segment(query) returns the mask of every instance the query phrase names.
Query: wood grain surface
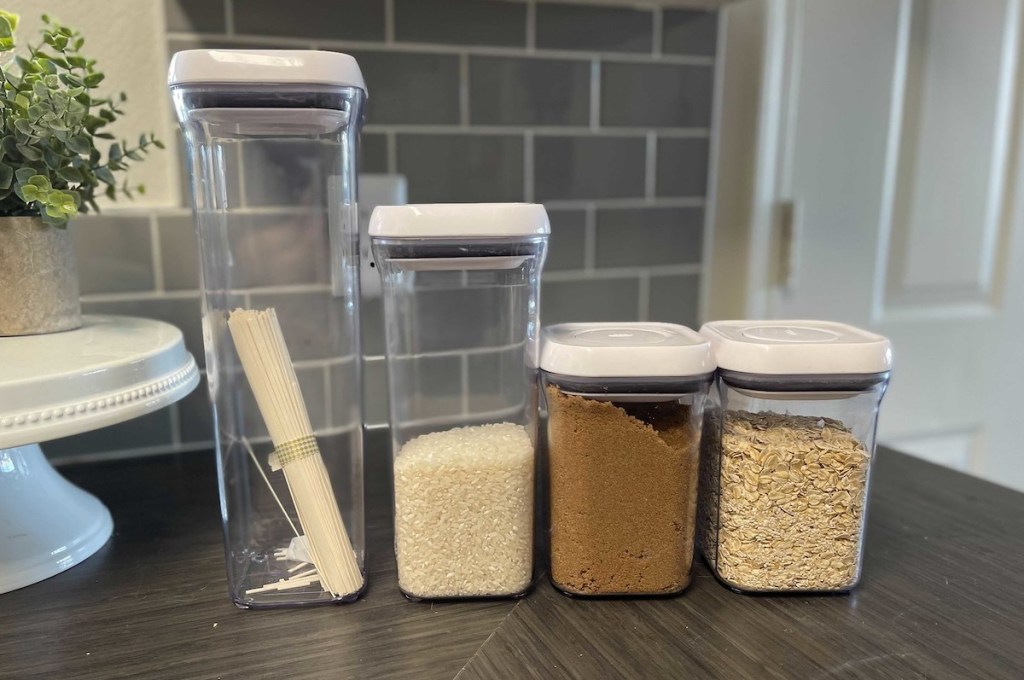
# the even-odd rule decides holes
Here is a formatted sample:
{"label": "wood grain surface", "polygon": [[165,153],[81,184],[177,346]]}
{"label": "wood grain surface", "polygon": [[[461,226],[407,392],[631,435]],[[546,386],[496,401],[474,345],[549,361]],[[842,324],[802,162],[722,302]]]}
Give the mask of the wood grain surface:
{"label": "wood grain surface", "polygon": [[45,582],[0,596],[0,678],[461,678],[1024,678],[1024,495],[885,450],[879,452],[870,507],[864,582],[851,596],[742,596],[725,589],[697,562],[693,585],[680,597],[664,599],[572,599],[554,591],[543,574],[532,592],[520,601],[409,603],[398,593],[392,547],[385,433],[375,432],[367,439],[369,588],[364,598],[350,605],[269,611],[240,611],[227,598],[213,455],[189,454],[61,468],[66,477],[104,499],[115,518],[115,537],[92,559]]}

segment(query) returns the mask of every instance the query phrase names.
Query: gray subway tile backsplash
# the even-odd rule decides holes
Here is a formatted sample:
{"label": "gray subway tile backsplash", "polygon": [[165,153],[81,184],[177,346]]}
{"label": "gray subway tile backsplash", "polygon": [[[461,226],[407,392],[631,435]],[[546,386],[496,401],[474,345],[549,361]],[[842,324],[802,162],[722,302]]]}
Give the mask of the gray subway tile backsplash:
{"label": "gray subway tile backsplash", "polygon": [[716,51],[718,16],[717,12],[705,10],[673,9],[664,9],[663,14],[663,33],[662,52],[670,54],[714,56]]}
{"label": "gray subway tile backsplash", "polygon": [[158,218],[159,245],[164,284],[165,290],[198,290],[200,285],[198,244],[192,215],[163,215]]}
{"label": "gray subway tile backsplash", "polygon": [[646,266],[697,263],[701,260],[703,236],[703,208],[691,208],[657,207],[653,208],[619,209],[603,209],[597,211],[595,259],[597,267],[642,267]]}
{"label": "gray subway tile backsplash", "polygon": [[346,51],[357,59],[369,91],[366,119],[367,124],[457,124],[459,120],[459,58],[452,54],[432,53],[368,51]]}
{"label": "gray subway tile backsplash", "polygon": [[322,0],[290,0],[286,3],[275,0],[246,0],[232,3],[235,32],[244,35],[264,35],[336,40],[382,41],[385,36],[385,3],[380,0],[346,0],[342,2],[326,2]]}
{"label": "gray subway tile backsplash", "polygon": [[396,41],[403,42],[524,47],[526,42],[526,4],[496,0],[394,0],[394,28]]}
{"label": "gray subway tile backsplash", "polygon": [[474,56],[470,58],[470,120],[471,124],[492,125],[586,126],[589,121],[590,91],[590,65],[585,61],[505,57]]}
{"label": "gray subway tile backsplash", "polygon": [[550,281],[542,283],[541,304],[541,320],[544,325],[567,322],[600,321],[633,321],[638,318],[639,280],[635,277],[591,279],[569,281]]}
{"label": "gray subway tile backsplash", "polygon": [[408,179],[409,202],[508,202],[522,201],[524,197],[523,140],[522,135],[470,135],[398,134],[397,139],[397,171]]}
{"label": "gray subway tile backsplash", "polygon": [[359,167],[361,172],[368,173],[387,173],[388,166],[387,136],[383,134],[365,133],[360,136],[360,154]]}
{"label": "gray subway tile backsplash", "polygon": [[345,314],[343,300],[335,297],[328,291],[317,292],[250,293],[250,303],[255,309],[275,308],[289,352],[293,360],[329,360],[348,356],[353,350],[349,338],[348,321]]}
{"label": "gray subway tile backsplash", "polygon": [[135,291],[152,291],[155,285],[149,215],[128,216],[102,213],[76,218],[69,227],[75,247],[81,294],[116,293]]}
{"label": "gray subway tile backsplash", "polygon": [[706,193],[710,142],[709,138],[671,138],[661,137],[657,140],[656,167],[656,195],[660,197],[704,197]]}
{"label": "gray subway tile backsplash", "polygon": [[645,172],[646,144],[643,137],[571,136],[543,136],[534,138],[534,156],[535,198],[540,201],[559,200],[643,197],[645,190]]}
{"label": "gray subway tile backsplash", "polygon": [[168,31],[197,32],[223,32],[226,26],[225,15],[225,6],[223,2],[207,0],[165,0],[165,14]]}
{"label": "gray subway tile backsplash", "polygon": [[650,280],[650,296],[648,318],[653,321],[678,323],[695,329],[699,328],[700,322],[698,311],[700,292],[700,276],[696,274],[684,275],[652,276]]}
{"label": "gray subway tile backsplash", "polygon": [[[702,207],[679,208],[677,198],[700,199],[706,194],[709,139],[705,132],[679,132],[670,128],[709,128],[718,13],[663,7],[659,45],[655,45],[656,1],[635,6],[555,2],[505,2],[497,0],[299,0],[281,5],[270,0],[167,0],[168,51],[195,48],[323,48],[351,52],[359,62],[371,92],[359,158],[361,172],[405,174],[412,202],[540,201],[569,203],[550,208],[552,230],[542,294],[542,321],[635,320],[646,310],[647,319],[697,324],[700,275],[667,273],[700,263]],[[260,273],[236,284],[261,287],[248,296],[253,306],[277,305],[318,425],[327,421],[323,404],[334,403],[333,422],[353,397],[351,364],[321,366],[317,357],[339,354],[340,340],[319,336],[288,312],[307,304],[330,319],[328,293],[309,292],[329,281],[329,273],[310,266],[322,245],[323,223],[298,220],[281,209],[299,199],[320,200],[308,191],[320,183],[312,174],[289,169],[287,157],[270,158],[264,150],[262,158],[247,158],[263,171],[236,183],[226,187],[228,205],[247,205],[248,246],[240,233],[235,253],[246,270]],[[157,209],[79,219],[79,258],[86,313],[115,313],[163,319],[183,329],[189,351],[203,364],[197,246],[190,211]],[[121,449],[193,447],[211,442],[213,434],[206,387],[202,385],[178,405],[136,421],[44,447],[61,456]],[[443,359],[427,379],[446,394],[439,402],[420,404],[426,413],[465,408],[475,412],[505,398],[493,383],[507,374],[499,357],[484,354]],[[384,424],[388,410],[381,299],[362,300],[363,354],[375,357],[364,365],[365,422]],[[444,342],[489,342],[497,338],[473,332],[491,324],[486,304],[470,311],[470,328],[456,328]],[[254,404],[248,400],[240,415],[255,429],[263,428]],[[460,392],[464,381],[483,398],[467,404]],[[426,305],[422,313],[443,313],[452,300]],[[285,265],[258,265],[272,250]],[[656,133],[655,158],[648,158],[648,134]],[[157,214],[156,244],[151,243],[150,213]],[[392,11],[393,42],[387,42],[387,11]],[[531,34],[539,55],[525,47]],[[181,205],[191,205],[186,183]],[[590,97],[601,92],[594,111]],[[592,211],[594,234],[587,227]]]}
{"label": "gray subway tile backsplash", "polygon": [[709,127],[711,120],[714,70],[709,66],[702,65],[620,62],[606,62],[602,65],[601,120],[602,125],[632,127]]}
{"label": "gray subway tile backsplash", "polygon": [[363,409],[364,421],[370,425],[387,424],[389,411],[388,402],[388,390],[386,366],[386,362],[382,357],[374,360],[365,361],[363,365],[363,384],[364,398]]}
{"label": "gray subway tile backsplash", "polygon": [[547,255],[544,265],[544,271],[573,270],[581,270],[585,267],[586,211],[579,209],[549,209],[548,212],[551,229],[548,245]]}
{"label": "gray subway tile backsplash", "polygon": [[599,51],[651,53],[653,46],[653,12],[649,9],[637,9],[621,7],[593,6],[539,2],[536,7],[536,45],[540,48]]}

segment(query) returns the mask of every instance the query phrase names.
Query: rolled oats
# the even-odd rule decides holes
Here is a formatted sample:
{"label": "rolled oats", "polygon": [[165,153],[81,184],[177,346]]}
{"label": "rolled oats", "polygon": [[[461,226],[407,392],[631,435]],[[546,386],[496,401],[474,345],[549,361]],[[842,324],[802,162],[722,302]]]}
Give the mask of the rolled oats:
{"label": "rolled oats", "polygon": [[869,452],[841,422],[833,419],[768,412],[726,411],[707,409],[701,467],[701,544],[705,557],[723,580],[743,590],[843,590],[855,585],[859,572]]}

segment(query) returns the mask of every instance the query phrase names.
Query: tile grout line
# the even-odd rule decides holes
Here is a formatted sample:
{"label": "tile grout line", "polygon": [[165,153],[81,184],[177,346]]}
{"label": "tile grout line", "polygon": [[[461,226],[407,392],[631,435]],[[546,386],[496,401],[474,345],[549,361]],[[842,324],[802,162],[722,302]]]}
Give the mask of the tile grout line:
{"label": "tile grout line", "polygon": [[331,387],[331,364],[326,364],[321,367],[323,382],[323,396],[325,411],[325,421],[327,429],[333,427],[333,399]]}
{"label": "tile grout line", "polygon": [[533,0],[529,0],[526,5],[526,53],[534,53],[536,49],[536,2]]}
{"label": "tile grout line", "polygon": [[656,133],[652,131],[648,131],[646,135],[645,174],[645,196],[650,199],[654,199],[656,194],[656,174],[657,152],[657,137]]}
{"label": "tile grout line", "polygon": [[385,0],[384,8],[385,10],[385,39],[384,44],[389,45],[393,45],[395,41],[395,9],[394,0]]}
{"label": "tile grout line", "polygon": [[[601,60],[636,63],[690,65],[714,67],[714,57],[703,55],[662,54],[656,57],[651,53],[624,52],[543,48],[509,47],[478,45],[463,46],[397,41],[391,44],[379,41],[336,40],[315,40],[318,46],[328,49],[367,51],[415,52],[449,54],[456,55],[463,51],[473,55],[519,57],[527,56],[541,58],[583,61]],[[277,36],[176,31],[166,33],[166,40],[196,41],[225,39],[230,42],[266,45],[270,47],[308,47],[312,39]]]}
{"label": "tile grout line", "polygon": [[470,124],[470,95],[469,91],[470,81],[470,72],[469,55],[464,52],[459,55],[459,109],[460,127],[467,128]]}
{"label": "tile grout line", "polygon": [[394,130],[385,132],[386,138],[386,149],[388,174],[397,174],[397,134]]}
{"label": "tile grout line", "polygon": [[650,285],[650,276],[648,272],[642,272],[638,278],[638,321],[649,321]]}
{"label": "tile grout line", "polygon": [[591,131],[597,131],[600,127],[601,87],[601,63],[598,58],[594,58],[590,64],[590,110],[589,127]]}
{"label": "tile grout line", "polygon": [[584,272],[592,272],[596,267],[596,206],[592,203],[588,203],[585,207],[584,240]]}
{"label": "tile grout line", "polygon": [[652,198],[637,196],[639,197],[602,199],[552,199],[544,201],[545,205],[552,209],[584,209],[591,204],[598,208],[634,208],[657,207],[704,207],[707,201],[703,196],[685,197],[656,197]]}
{"label": "tile grout line", "polygon": [[[224,0],[223,4],[225,15],[225,32],[230,35],[235,34],[234,5],[234,0]],[[168,36],[171,34],[168,31]]]}
{"label": "tile grout line", "polygon": [[163,269],[162,256],[162,248],[160,243],[157,213],[153,212],[150,216],[148,222],[148,226],[150,234],[151,242],[150,254],[152,259],[154,278],[154,291],[163,294],[165,291],[165,277]]}
{"label": "tile grout line", "polygon": [[588,270],[555,270],[543,273],[544,282],[570,282],[590,280],[600,280],[630,278],[646,275],[653,277],[670,276],[686,276],[699,275],[704,271],[704,267],[698,263],[683,263],[685,264],[657,265],[649,267],[615,267],[595,268]]}
{"label": "tile grout line", "polygon": [[663,35],[664,31],[663,26],[663,7],[658,6],[653,9],[652,26],[652,31],[653,35],[652,42],[652,53],[654,57],[661,57],[662,53]]}
{"label": "tile grout line", "polygon": [[381,133],[389,131],[406,132],[420,134],[451,134],[455,133],[501,135],[520,134],[527,130],[541,136],[631,137],[643,137],[653,131],[667,137],[694,138],[710,138],[710,128],[661,128],[639,127],[613,127],[605,126],[596,131],[588,122],[588,126],[563,126],[494,125],[478,124],[467,128],[459,124],[367,124],[362,131],[366,133]]}
{"label": "tile grout line", "polygon": [[528,203],[534,202],[535,198],[535,187],[534,160],[535,156],[534,141],[534,136],[532,131],[526,130],[523,136],[524,188],[524,201]]}

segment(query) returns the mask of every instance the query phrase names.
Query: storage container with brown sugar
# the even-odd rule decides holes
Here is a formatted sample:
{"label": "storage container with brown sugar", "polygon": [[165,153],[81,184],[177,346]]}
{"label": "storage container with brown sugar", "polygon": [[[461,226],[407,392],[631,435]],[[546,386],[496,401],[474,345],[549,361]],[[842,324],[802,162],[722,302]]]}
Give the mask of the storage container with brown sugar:
{"label": "storage container with brown sugar", "polygon": [[855,587],[861,574],[869,472],[874,451],[878,409],[889,379],[891,348],[887,338],[843,324],[817,321],[720,321],[705,324],[700,333],[711,342],[719,368],[705,415],[705,435],[701,461],[700,544],[704,556],[719,579],[736,590],[763,592],[843,592]]}
{"label": "storage container with brown sugar", "polygon": [[547,437],[550,490],[550,576],[555,586],[567,594],[582,596],[668,595],[683,591],[689,583],[693,552],[702,411],[715,366],[708,342],[686,327],[665,323],[575,324],[548,326],[542,333],[541,368],[548,413]]}

